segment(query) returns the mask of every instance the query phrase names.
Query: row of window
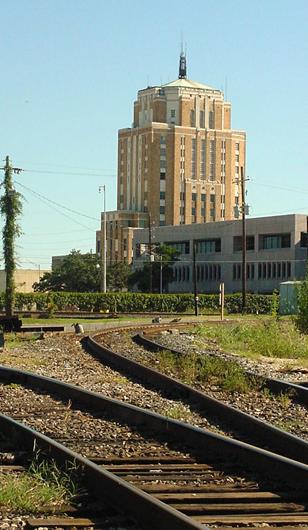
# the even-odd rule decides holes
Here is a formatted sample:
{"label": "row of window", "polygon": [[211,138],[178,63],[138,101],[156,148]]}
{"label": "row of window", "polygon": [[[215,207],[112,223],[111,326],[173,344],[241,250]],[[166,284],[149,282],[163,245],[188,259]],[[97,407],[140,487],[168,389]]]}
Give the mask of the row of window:
{"label": "row of window", "polygon": [[[287,279],[291,278],[291,262],[268,262],[264,263],[260,263],[256,264],[252,263],[247,264],[246,269],[246,276],[248,280],[261,279],[265,280],[276,279]],[[242,280],[242,264],[236,263],[238,264],[233,264],[233,280]]]}
{"label": "row of window", "polygon": [[[284,234],[273,236],[259,235],[259,249],[278,248],[287,248],[283,245],[288,245],[288,249],[290,246],[290,234]],[[195,250],[196,254],[221,253],[221,238],[207,238],[209,239],[195,240]],[[163,243],[175,249],[181,254],[190,254],[190,240],[185,241],[167,242]],[[237,252],[242,250],[242,236],[234,236],[233,241],[233,251]],[[247,236],[246,241],[246,246],[247,250],[254,250],[254,236]],[[281,245],[277,247],[267,246],[268,238],[271,242],[274,240],[276,245]],[[165,214],[165,207],[160,205],[160,213]],[[182,216],[184,213],[184,207],[181,207],[180,209]],[[254,271],[251,271],[251,277],[254,278]],[[276,273],[274,264],[274,278]],[[277,277],[279,278],[281,273],[279,272]],[[195,208],[192,208],[192,212],[194,212]]]}
{"label": "row of window", "polygon": [[[278,279],[282,280],[291,278],[291,262],[269,262],[265,263],[247,263],[246,274],[247,280],[252,280],[256,279],[263,280]],[[201,264],[196,266],[196,282],[211,281],[217,281],[221,280],[221,264]],[[192,275],[190,266],[185,265],[183,266],[178,266],[174,268],[173,281],[180,282],[190,281]],[[236,262],[233,266],[233,280],[242,280],[242,264]]]}
{"label": "row of window", "polygon": [[[291,244],[291,233],[284,233],[282,234],[262,234],[258,236],[258,246],[259,250],[265,250],[286,248],[290,248]],[[233,252],[242,251],[242,236],[235,236],[233,239]],[[246,250],[255,250],[255,236],[246,236]]]}
{"label": "row of window", "polygon": [[[219,281],[221,278],[221,264],[203,264],[201,265],[197,265],[196,270],[196,282],[209,281]],[[173,275],[173,281],[178,282],[184,282],[190,281],[192,275],[190,267],[185,265],[186,266],[178,266],[174,268]]]}

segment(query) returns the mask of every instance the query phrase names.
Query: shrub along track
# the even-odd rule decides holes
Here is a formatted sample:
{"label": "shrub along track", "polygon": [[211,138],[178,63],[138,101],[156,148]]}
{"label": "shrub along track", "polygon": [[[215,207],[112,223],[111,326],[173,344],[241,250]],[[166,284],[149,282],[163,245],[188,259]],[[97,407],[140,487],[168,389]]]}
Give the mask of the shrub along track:
{"label": "shrub along track", "polygon": [[[157,357],[150,354],[132,343],[131,338],[132,331],[125,333],[123,327],[116,330],[101,332],[93,338],[87,338],[86,342],[88,347],[101,361],[139,381],[149,388],[154,388],[165,395],[175,397],[185,402],[205,418],[234,436],[287,456],[298,459],[303,462],[308,463],[308,442],[297,436],[307,437],[308,414],[306,408],[298,404],[290,403],[289,397],[285,402],[279,398],[275,400],[260,392],[255,391],[243,396],[237,395],[236,408],[228,406],[227,402],[230,397],[227,392],[220,394],[220,400],[157,371],[152,366],[157,367]],[[288,424],[291,433],[289,434],[285,431],[268,424],[272,417],[276,419],[277,413],[276,408],[280,410],[280,418],[284,418],[286,414],[286,406],[290,409],[294,420],[293,436],[292,429]],[[239,410],[247,408],[248,402],[252,415],[254,411],[253,404],[258,413],[259,419]],[[301,430],[299,431],[296,421],[297,416],[301,422]],[[143,365],[135,361],[136,358],[143,361]],[[161,326],[156,327],[161,330]],[[262,419],[266,420],[266,424]]]}
{"label": "shrub along track", "polygon": [[[137,520],[140,526],[145,529],[169,528],[167,530],[212,527],[235,528],[239,526],[294,528],[300,525],[308,525],[308,466],[199,428],[191,426],[127,404],[42,376],[8,368],[1,368],[1,380],[7,384],[1,387],[1,410],[29,426],[24,432],[19,424],[2,416],[0,420],[2,434],[23,444],[28,451],[33,448],[46,451],[59,462],[67,458],[81,466],[85,480],[92,494]],[[100,521],[96,524],[100,528],[118,528],[112,525]],[[47,526],[49,522],[41,521],[32,523]],[[39,429],[43,435],[33,432],[29,427]],[[48,440],[45,435],[50,436],[58,442]],[[77,526],[77,521],[70,521],[70,525]],[[69,449],[59,446],[63,442]]]}

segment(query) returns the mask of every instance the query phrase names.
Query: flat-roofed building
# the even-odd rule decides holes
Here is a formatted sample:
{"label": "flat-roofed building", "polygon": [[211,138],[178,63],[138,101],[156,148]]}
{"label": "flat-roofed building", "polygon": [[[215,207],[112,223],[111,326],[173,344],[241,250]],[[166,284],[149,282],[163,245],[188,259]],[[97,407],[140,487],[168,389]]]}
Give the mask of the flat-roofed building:
{"label": "flat-roofed building", "polygon": [[[201,224],[157,227],[151,231],[155,245],[164,243],[179,251],[179,260],[173,265],[174,279],[169,285],[169,292],[191,292],[193,288],[193,248],[195,244],[196,258],[196,277],[198,292],[211,293],[218,293],[220,282],[224,282],[226,292],[240,292],[242,285],[242,224],[240,220]],[[307,249],[302,234],[308,233],[308,216],[299,214],[286,215],[256,218],[251,218],[246,221],[246,238],[247,260],[246,265],[247,287],[248,292],[269,293],[278,288],[281,282],[289,280],[294,281],[304,279],[307,261]],[[134,230],[133,248],[134,256],[133,264],[135,268],[142,267],[144,262],[149,260],[148,237],[148,230]]]}
{"label": "flat-roofed building", "polygon": [[[14,273],[14,280],[16,291],[22,293],[33,292],[33,284],[39,281],[41,277],[46,273],[44,272],[50,272],[50,270],[34,269],[16,269]],[[0,270],[0,290],[1,292],[5,291],[6,287],[6,274],[5,270]]]}

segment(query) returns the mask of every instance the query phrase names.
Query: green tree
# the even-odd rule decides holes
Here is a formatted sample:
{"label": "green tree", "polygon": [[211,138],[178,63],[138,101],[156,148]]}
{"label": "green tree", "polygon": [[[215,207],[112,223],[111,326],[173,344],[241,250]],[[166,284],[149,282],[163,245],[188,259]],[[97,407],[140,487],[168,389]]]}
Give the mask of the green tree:
{"label": "green tree", "polygon": [[[154,257],[154,262],[152,262],[152,280],[153,292],[160,292],[160,283],[162,279],[162,292],[168,292],[168,286],[173,280],[173,270],[172,266],[178,259],[179,252],[172,247],[164,244],[155,246],[153,253]],[[135,271],[129,276],[129,286],[131,287],[136,286],[139,291],[144,292],[149,292],[150,278],[151,268],[149,262],[146,262],[142,268]]]}
{"label": "green tree", "polygon": [[131,273],[131,266],[127,262],[123,261],[124,262],[117,262],[107,267],[107,286],[108,290],[120,290],[128,287],[128,278]]}
{"label": "green tree", "polygon": [[83,254],[78,250],[72,250],[70,254],[64,258],[61,264],[56,269],[51,272],[45,273],[41,279],[33,285],[34,290],[42,292],[51,291],[87,292],[98,292],[100,289],[100,278],[99,257],[95,254],[89,253]]}
{"label": "green tree", "polygon": [[295,320],[296,326],[297,324],[298,329],[304,333],[308,333],[308,266],[307,266],[305,279],[300,284],[297,288],[297,301],[298,311]]}
{"label": "green tree", "polygon": [[6,277],[5,308],[6,314],[7,317],[11,317],[13,313],[15,293],[14,274],[16,268],[15,247],[15,238],[19,236],[21,232],[17,220],[18,216],[22,213],[22,196],[14,189],[13,184],[12,173],[13,169],[7,155],[4,169],[5,173],[3,184],[4,190],[4,194],[0,199],[0,209],[1,215],[5,217],[5,222],[2,233],[4,258]]}

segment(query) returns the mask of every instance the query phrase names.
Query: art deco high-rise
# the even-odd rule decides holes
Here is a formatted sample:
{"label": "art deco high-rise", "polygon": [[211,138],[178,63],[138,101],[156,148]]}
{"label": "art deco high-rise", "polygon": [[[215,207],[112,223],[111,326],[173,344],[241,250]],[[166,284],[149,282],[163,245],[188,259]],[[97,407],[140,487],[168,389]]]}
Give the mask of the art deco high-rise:
{"label": "art deco high-rise", "polygon": [[234,208],[241,203],[240,194],[240,167],[245,168],[245,132],[231,129],[231,104],[225,100],[222,91],[188,79],[186,75],[186,58],[182,52],[180,59],[179,78],[162,86],[149,87],[138,91],[138,96],[134,104],[134,118],[132,128],[119,129],[118,146],[118,172],[117,211],[107,213],[107,226],[108,256],[111,261],[124,259],[131,260],[131,242],[132,232],[129,227],[147,227],[149,217],[153,226],[201,223],[234,219]]}

